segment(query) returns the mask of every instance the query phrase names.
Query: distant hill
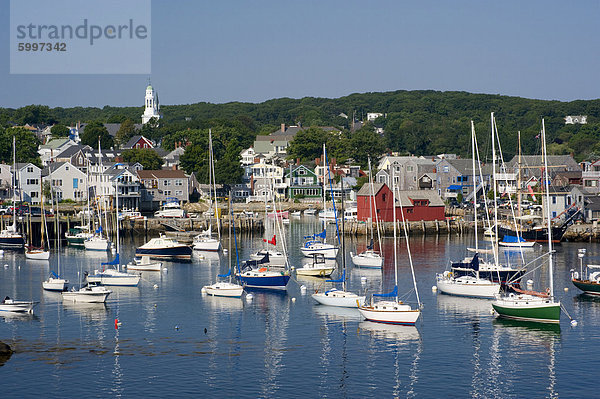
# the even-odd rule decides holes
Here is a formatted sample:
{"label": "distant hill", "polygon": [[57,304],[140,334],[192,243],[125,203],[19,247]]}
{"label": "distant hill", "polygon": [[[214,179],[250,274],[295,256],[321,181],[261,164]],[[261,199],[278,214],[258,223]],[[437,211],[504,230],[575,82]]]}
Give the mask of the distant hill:
{"label": "distant hill", "polygon": [[[556,154],[573,153],[579,159],[600,157],[600,100],[580,100],[569,102],[538,100],[507,96],[461,92],[405,91],[358,93],[334,99],[307,97],[300,99],[280,98],[258,103],[233,102],[221,104],[201,103],[181,105],[163,105],[162,136],[181,129],[209,127],[215,120],[222,121],[236,120],[248,127],[247,134],[267,133],[277,128],[282,123],[291,124],[300,123],[305,126],[335,126],[349,133],[353,114],[359,120],[366,119],[367,112],[378,112],[386,115],[373,121],[372,125],[383,128],[385,133],[382,137],[388,150],[423,155],[443,153],[455,153],[465,156],[470,154],[469,124],[471,119],[475,121],[481,149],[486,149],[489,144],[490,112],[495,112],[503,148],[508,158],[516,152],[517,131],[521,130],[523,153],[535,154],[539,152],[539,141],[536,137],[541,127],[541,117],[545,118],[550,152]],[[128,117],[137,123],[143,111],[142,107],[94,107],[54,108],[29,106],[18,109],[0,109],[0,124],[7,127],[9,123],[38,123],[59,122],[65,124],[95,120],[106,122],[120,122]],[[568,115],[587,115],[587,125],[565,125],[563,118]],[[251,142],[250,136],[243,142]]]}

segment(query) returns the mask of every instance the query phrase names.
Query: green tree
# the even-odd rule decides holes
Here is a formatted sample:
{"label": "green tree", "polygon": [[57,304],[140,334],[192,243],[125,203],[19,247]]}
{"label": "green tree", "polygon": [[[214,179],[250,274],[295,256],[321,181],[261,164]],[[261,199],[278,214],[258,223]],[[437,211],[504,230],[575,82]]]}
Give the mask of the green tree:
{"label": "green tree", "polygon": [[51,131],[53,137],[68,137],[70,133],[70,132],[69,128],[63,125],[59,124],[54,124],[56,125],[52,126]]}
{"label": "green tree", "polygon": [[130,150],[125,150],[121,153],[124,162],[131,163],[139,162],[146,170],[157,170],[161,168],[164,162],[163,158],[160,157],[154,150],[150,149],[128,149]]}
{"label": "green tree", "polygon": [[180,167],[189,174],[195,173],[199,181],[202,181],[204,175],[208,181],[208,156],[207,147],[199,144],[190,144],[185,148],[185,152],[180,157]]}
{"label": "green tree", "polygon": [[107,149],[113,147],[114,143],[112,138],[102,123],[98,121],[94,121],[87,124],[81,137],[81,144],[90,146],[95,149],[98,149],[98,140],[100,137],[100,143],[101,147]]}
{"label": "green tree", "polygon": [[115,136],[115,141],[117,145],[121,146],[125,144],[135,135],[136,131],[133,121],[129,119],[122,122],[120,127]]}
{"label": "green tree", "polygon": [[227,145],[222,159],[216,161],[215,166],[215,179],[217,183],[230,184],[236,184],[241,182],[244,172],[241,166],[240,161],[241,158],[240,153],[242,149],[237,140],[233,138]]}
{"label": "green tree", "polygon": [[368,124],[367,126],[353,133],[350,139],[349,147],[350,150],[348,155],[353,158],[355,162],[359,163],[361,166],[366,167],[368,163],[368,157],[370,156],[372,160],[377,160],[381,154],[385,151],[385,146],[384,139],[379,134],[375,132],[373,127]]}
{"label": "green tree", "polygon": [[314,127],[307,128],[309,129],[299,131],[290,145],[288,149],[289,159],[299,158],[304,162],[312,160],[321,156],[323,152],[323,144],[327,143],[329,136],[330,135],[322,130],[322,129]]}
{"label": "green tree", "polygon": [[41,167],[41,161],[37,150],[40,143],[35,134],[23,128],[0,128],[0,161],[9,164],[13,163],[13,136],[15,137],[16,147],[16,162],[30,162],[40,167]]}
{"label": "green tree", "polygon": [[29,105],[17,109],[14,115],[15,120],[20,124],[39,124],[50,123],[54,120],[50,115],[50,110],[48,106],[38,105]]}

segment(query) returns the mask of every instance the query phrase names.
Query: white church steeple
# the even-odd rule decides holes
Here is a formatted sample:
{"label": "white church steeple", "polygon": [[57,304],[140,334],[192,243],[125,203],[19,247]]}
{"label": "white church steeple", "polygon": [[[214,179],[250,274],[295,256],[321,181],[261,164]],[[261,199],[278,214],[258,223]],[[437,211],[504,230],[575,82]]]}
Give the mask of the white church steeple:
{"label": "white church steeple", "polygon": [[149,79],[148,84],[146,89],[145,100],[145,110],[142,116],[142,124],[146,124],[151,118],[155,118],[159,119],[162,117],[160,113],[160,107],[157,94],[151,85]]}

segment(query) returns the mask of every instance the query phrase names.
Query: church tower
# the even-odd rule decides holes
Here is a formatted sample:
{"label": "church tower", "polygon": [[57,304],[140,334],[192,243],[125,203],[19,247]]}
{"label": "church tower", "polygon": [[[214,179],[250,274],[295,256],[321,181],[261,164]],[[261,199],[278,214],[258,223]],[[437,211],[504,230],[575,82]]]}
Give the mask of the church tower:
{"label": "church tower", "polygon": [[142,116],[142,124],[146,124],[151,118],[155,118],[159,119],[163,116],[160,113],[160,107],[157,93],[154,90],[149,81],[146,89],[145,100],[145,110]]}

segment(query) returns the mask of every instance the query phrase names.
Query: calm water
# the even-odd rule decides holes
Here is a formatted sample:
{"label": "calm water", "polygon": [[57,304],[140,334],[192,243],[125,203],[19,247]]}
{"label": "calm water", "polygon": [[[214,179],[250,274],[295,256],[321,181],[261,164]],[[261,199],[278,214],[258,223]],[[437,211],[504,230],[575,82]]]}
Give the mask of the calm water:
{"label": "calm water", "polygon": [[[0,263],[0,295],[40,301],[35,316],[0,317],[0,337],[17,351],[0,369],[3,398],[44,396],[129,397],[201,396],[216,397],[522,397],[597,397],[597,389],[593,385],[600,362],[600,301],[582,297],[569,283],[569,268],[578,266],[577,248],[586,247],[590,261],[600,253],[598,244],[563,244],[557,247],[556,293],[579,325],[573,328],[564,316],[560,327],[552,328],[498,321],[490,313],[490,302],[432,294],[435,273],[444,270],[449,260],[465,257],[464,247],[473,245],[471,237],[418,237],[410,241],[424,312],[416,327],[388,326],[363,321],[356,310],[316,306],[309,294],[323,283],[319,280],[292,280],[284,293],[254,292],[254,301],[202,296],[200,289],[227,268],[227,257],[196,259],[190,264],[166,262],[167,272],[145,272],[138,288],[114,288],[106,305],[63,305],[59,294],[44,292],[40,284],[56,266],[56,257],[45,263],[27,262],[22,254],[5,254]],[[388,258],[384,272],[350,269],[350,289],[361,290],[361,277],[366,277],[369,292],[387,290],[393,286],[392,241],[386,240],[384,251]],[[77,282],[77,271],[97,269],[106,256],[68,248],[61,251],[64,276]],[[299,246],[303,235],[318,231],[316,219],[306,217],[285,227],[293,265],[300,264]],[[412,287],[404,243],[400,241],[400,292],[409,292]],[[262,237],[239,236],[241,258],[260,246]],[[129,260],[137,243],[126,237],[121,259]],[[364,239],[347,239],[348,250],[364,250]],[[543,269],[533,275],[535,281],[546,280]],[[525,255],[530,259],[543,252],[539,249]],[[302,283],[309,288],[304,296],[299,289]],[[115,317],[123,323],[117,331],[114,326]]]}

